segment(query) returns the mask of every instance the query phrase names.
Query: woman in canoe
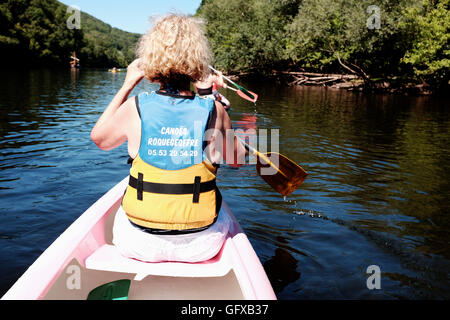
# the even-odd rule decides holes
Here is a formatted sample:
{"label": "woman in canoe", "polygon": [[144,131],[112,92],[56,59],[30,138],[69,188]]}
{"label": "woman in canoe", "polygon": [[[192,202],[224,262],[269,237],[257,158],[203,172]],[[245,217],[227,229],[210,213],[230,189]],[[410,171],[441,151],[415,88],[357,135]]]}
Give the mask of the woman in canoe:
{"label": "woman in canoe", "polygon": [[218,92],[219,87],[223,88],[227,88],[226,82],[225,84],[221,73],[217,74],[212,72],[210,72],[208,76],[204,79],[196,82],[194,85],[198,94],[204,96],[212,98],[219,102],[227,111],[230,109],[230,102],[223,95]]}
{"label": "woman in canoe", "polygon": [[[113,242],[124,256],[150,262],[167,261],[197,262],[210,259],[220,250],[231,223],[221,211],[222,198],[215,182],[217,167],[223,160],[232,166],[235,158],[240,159],[245,155],[245,148],[235,139],[234,134],[226,134],[231,127],[231,121],[221,104],[211,99],[199,97],[190,90],[190,83],[203,80],[209,73],[210,50],[200,23],[195,18],[178,15],[169,15],[158,20],[150,31],[141,38],[137,52],[138,59],[130,65],[123,85],[99,119],[91,133],[91,138],[100,149],[109,150],[128,142],[128,153],[133,159],[128,186],[114,223]],[[144,78],[160,85],[160,90],[128,98],[132,90]],[[232,139],[228,145],[234,149],[228,159],[226,149],[227,139]]]}

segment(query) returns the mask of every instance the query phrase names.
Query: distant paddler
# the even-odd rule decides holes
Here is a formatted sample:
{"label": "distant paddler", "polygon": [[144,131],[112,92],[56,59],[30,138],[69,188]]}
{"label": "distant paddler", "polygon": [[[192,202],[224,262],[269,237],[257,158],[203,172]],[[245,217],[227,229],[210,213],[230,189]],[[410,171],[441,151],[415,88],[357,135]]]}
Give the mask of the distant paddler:
{"label": "distant paddler", "polygon": [[112,69],[108,69],[108,72],[114,73],[126,71],[128,69],[124,69],[113,67]]}
{"label": "distant paddler", "polygon": [[71,69],[76,69],[80,68],[80,58],[79,60],[76,56],[76,53],[74,52],[72,57],[71,55],[71,59],[72,59],[70,63],[71,67]]}

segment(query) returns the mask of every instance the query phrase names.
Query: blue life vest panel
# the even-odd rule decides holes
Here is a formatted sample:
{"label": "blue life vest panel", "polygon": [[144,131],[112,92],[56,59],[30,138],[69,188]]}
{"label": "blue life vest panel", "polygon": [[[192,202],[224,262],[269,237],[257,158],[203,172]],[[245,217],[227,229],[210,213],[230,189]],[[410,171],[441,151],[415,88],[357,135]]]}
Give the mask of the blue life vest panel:
{"label": "blue life vest panel", "polygon": [[192,98],[185,98],[182,96],[173,96],[166,94],[153,92],[149,93],[143,93],[138,96],[138,108],[141,119],[141,141],[139,151],[140,158],[145,162],[151,165],[164,170],[177,170],[184,169],[203,162],[206,158],[204,151],[206,144],[204,141],[204,134],[207,128],[214,106],[214,101],[196,96]]}

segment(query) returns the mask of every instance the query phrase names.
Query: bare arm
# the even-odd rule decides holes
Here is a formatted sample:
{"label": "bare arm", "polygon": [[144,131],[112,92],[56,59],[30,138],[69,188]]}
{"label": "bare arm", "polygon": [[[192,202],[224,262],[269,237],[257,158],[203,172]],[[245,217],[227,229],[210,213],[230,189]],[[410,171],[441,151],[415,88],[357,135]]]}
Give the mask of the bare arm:
{"label": "bare arm", "polygon": [[231,121],[228,114],[220,103],[216,102],[209,130],[206,138],[209,142],[207,151],[210,160],[215,163],[222,163],[222,161],[231,166],[237,167],[243,164],[245,159],[246,149],[236,138],[233,131]]}
{"label": "bare arm", "polygon": [[101,150],[109,150],[117,147],[124,143],[133,133],[130,129],[133,125],[136,125],[136,115],[137,113],[133,99],[128,99],[129,95],[135,86],[140,82],[143,77],[143,73],[139,68],[139,61],[135,60],[128,68],[127,76],[122,87],[110,103],[98,120],[91,132],[91,138]]}
{"label": "bare arm", "polygon": [[219,74],[214,74],[213,77],[213,82],[217,84],[217,86],[224,88],[226,88],[228,87],[226,83],[224,81],[223,75],[220,71]]}

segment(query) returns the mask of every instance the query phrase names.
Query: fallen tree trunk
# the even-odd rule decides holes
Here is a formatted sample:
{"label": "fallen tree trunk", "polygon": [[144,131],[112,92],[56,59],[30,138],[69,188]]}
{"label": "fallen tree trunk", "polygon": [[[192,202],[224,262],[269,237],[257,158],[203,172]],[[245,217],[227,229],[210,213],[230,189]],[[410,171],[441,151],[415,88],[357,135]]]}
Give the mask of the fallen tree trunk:
{"label": "fallen tree trunk", "polygon": [[291,80],[287,82],[290,86],[295,85],[322,85],[329,84],[337,82],[346,82],[358,79],[358,77],[354,75],[349,75],[327,74],[312,73],[300,72],[282,72],[283,75],[291,78]]}
{"label": "fallen tree trunk", "polygon": [[[357,66],[346,62],[356,68],[352,71],[358,74],[333,74],[299,71],[283,71],[273,70],[271,74],[265,74],[265,76],[279,82],[289,86],[315,86],[328,87],[353,91],[368,91],[388,93],[399,93],[417,95],[429,95],[435,93],[429,85],[422,83],[415,83],[412,79],[407,83],[398,84],[388,79],[381,81],[374,81]],[[246,72],[227,76],[237,81],[240,79],[256,75],[251,73]],[[359,72],[355,71],[359,68]],[[362,74],[366,76],[365,78]]]}
{"label": "fallen tree trunk", "polygon": [[304,72],[298,71],[300,72],[286,71],[283,71],[279,72],[274,72],[274,75],[278,74],[295,76],[306,77],[339,77],[345,79],[355,79],[360,78],[356,75],[352,74],[330,74],[318,73]]}

